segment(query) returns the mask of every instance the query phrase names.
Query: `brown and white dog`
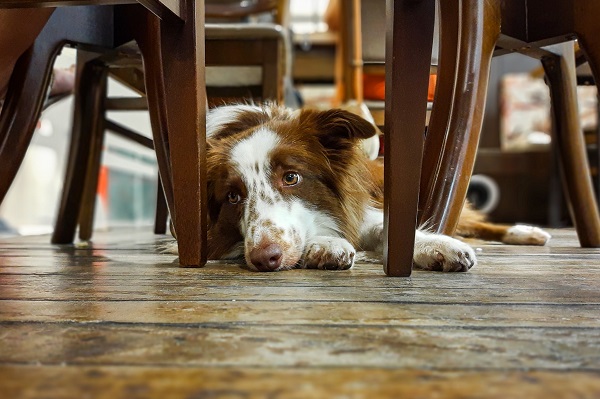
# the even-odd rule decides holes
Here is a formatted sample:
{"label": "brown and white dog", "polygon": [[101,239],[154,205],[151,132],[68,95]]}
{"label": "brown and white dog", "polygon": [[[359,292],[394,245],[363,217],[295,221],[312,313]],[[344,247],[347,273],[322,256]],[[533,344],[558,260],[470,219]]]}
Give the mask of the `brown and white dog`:
{"label": "brown and white dog", "polygon": [[[261,271],[280,271],[295,268],[346,269],[353,267],[356,251],[383,251],[383,168],[380,162],[368,160],[359,148],[360,140],[373,136],[376,131],[373,125],[355,114],[341,110],[318,111],[312,110],[292,110],[274,106],[232,105],[212,109],[207,116],[207,168],[209,220],[208,235],[208,259],[225,259],[244,258],[247,264]],[[419,229],[416,233],[414,263],[422,269],[444,271],[467,271],[477,263],[473,248],[457,239]],[[551,236],[537,228],[526,226],[505,227],[486,223],[481,215],[465,207],[457,234],[517,244],[543,245]]]}

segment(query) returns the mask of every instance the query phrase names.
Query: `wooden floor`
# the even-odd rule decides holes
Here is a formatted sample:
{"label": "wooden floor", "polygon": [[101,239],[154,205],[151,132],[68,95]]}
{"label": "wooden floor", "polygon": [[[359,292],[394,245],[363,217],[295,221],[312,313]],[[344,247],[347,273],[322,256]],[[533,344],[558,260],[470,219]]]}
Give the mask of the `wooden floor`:
{"label": "wooden floor", "polygon": [[350,271],[294,271],[275,273],[254,273],[235,264],[212,263],[202,269],[178,269],[173,256],[159,253],[165,239],[146,232],[119,232],[98,234],[92,246],[52,247],[47,237],[0,240],[0,397],[5,398],[153,398],[446,398],[600,398],[600,250],[578,248],[573,231],[555,231],[550,247],[517,247],[476,243],[480,264],[467,274],[415,272],[410,279],[384,277],[381,264],[360,264]]}

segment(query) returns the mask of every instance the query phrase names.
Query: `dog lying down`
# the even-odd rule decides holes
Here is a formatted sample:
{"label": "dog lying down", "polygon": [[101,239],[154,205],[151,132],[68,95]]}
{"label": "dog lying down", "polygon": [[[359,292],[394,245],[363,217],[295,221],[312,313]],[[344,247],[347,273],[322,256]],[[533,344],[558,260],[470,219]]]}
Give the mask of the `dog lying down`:
{"label": "dog lying down", "polygon": [[[359,148],[360,140],[372,137],[376,132],[373,125],[355,114],[341,110],[292,110],[274,106],[232,105],[212,109],[207,116],[208,259],[229,259],[244,258],[248,265],[260,271],[281,271],[295,268],[348,269],[353,266],[357,250],[383,252],[383,167],[381,162],[369,160]],[[470,246],[454,238],[418,229],[416,233],[414,264],[420,269],[450,272],[468,270],[477,263],[475,253]],[[458,235],[515,244],[544,245],[551,236],[539,228],[519,225],[510,227],[487,223],[482,215],[465,206],[457,230]]]}

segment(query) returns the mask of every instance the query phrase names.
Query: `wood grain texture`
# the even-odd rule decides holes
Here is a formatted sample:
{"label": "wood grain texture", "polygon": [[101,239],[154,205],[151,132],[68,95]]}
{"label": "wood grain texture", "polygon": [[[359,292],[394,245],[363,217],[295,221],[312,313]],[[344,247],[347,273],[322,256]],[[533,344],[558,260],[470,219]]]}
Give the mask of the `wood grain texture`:
{"label": "wood grain texture", "polygon": [[267,364],[273,367],[331,367],[335,366],[434,369],[448,370],[465,369],[493,370],[498,369],[541,369],[564,370],[576,369],[600,371],[600,328],[527,328],[507,328],[431,327],[417,328],[382,325],[357,327],[319,325],[287,326],[218,324],[198,325],[162,325],[126,323],[16,323],[12,325],[5,323],[0,344],[0,363],[19,364],[36,363],[52,365],[66,364],[95,365],[107,364],[120,366],[154,364],[168,366],[261,367]]}
{"label": "wood grain texture", "polygon": [[433,304],[413,303],[404,304],[373,302],[356,302],[349,304],[334,302],[246,301],[208,301],[66,301],[20,300],[3,300],[0,315],[1,322],[65,323],[70,322],[95,323],[99,322],[207,325],[214,322],[250,325],[295,325],[318,324],[336,326],[379,326],[442,327],[446,326],[461,327],[493,327],[499,325],[528,328],[533,327],[554,328],[568,326],[591,328],[600,328],[600,304],[487,304],[483,306],[477,304],[437,303]]}
{"label": "wood grain texture", "polygon": [[[403,370],[375,368],[367,371],[348,368],[296,368],[292,369],[254,368],[225,369],[213,368],[122,367],[106,366],[102,367],[60,366],[28,366],[0,367],[0,383],[8,397],[32,398],[45,397],[74,397],[93,396],[97,398],[118,399],[181,397],[186,398],[286,398],[295,399],[318,398],[370,398],[393,399],[404,397],[417,399],[436,397],[451,399],[478,397],[501,399],[512,397],[558,399],[593,398],[600,395],[600,374],[593,372],[520,371],[502,372]],[[24,380],[28,387],[23,389]]]}
{"label": "wood grain texture", "polygon": [[574,230],[555,230],[549,247],[520,247],[470,241],[478,250],[479,265],[468,273],[448,274],[415,271],[410,279],[387,278],[381,269],[381,260],[362,261],[353,270],[340,272],[304,270],[275,273],[255,273],[234,262],[210,262],[202,269],[181,269],[175,256],[160,252],[169,237],[155,237],[147,227],[138,231],[95,232],[95,242],[52,247],[45,236],[0,240],[0,383],[3,397],[34,398],[69,398],[73,397],[124,398],[184,397],[197,398],[396,398],[465,397],[592,398],[600,395],[600,249],[579,248]]}

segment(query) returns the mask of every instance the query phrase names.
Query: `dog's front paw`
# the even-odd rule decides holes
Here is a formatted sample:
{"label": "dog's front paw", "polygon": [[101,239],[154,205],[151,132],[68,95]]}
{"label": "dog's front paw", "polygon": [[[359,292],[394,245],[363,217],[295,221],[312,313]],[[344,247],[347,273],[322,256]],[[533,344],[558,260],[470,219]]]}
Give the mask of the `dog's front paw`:
{"label": "dog's front paw", "polygon": [[450,272],[467,272],[471,267],[475,266],[477,262],[474,250],[468,245],[456,239],[446,236],[435,234],[429,234],[418,232],[415,246],[415,250],[413,259],[416,266],[424,270]]}
{"label": "dog's front paw", "polygon": [[313,269],[342,270],[349,269],[353,266],[356,252],[353,246],[345,239],[337,237],[316,237],[308,242],[307,249],[305,253],[303,267]]}

